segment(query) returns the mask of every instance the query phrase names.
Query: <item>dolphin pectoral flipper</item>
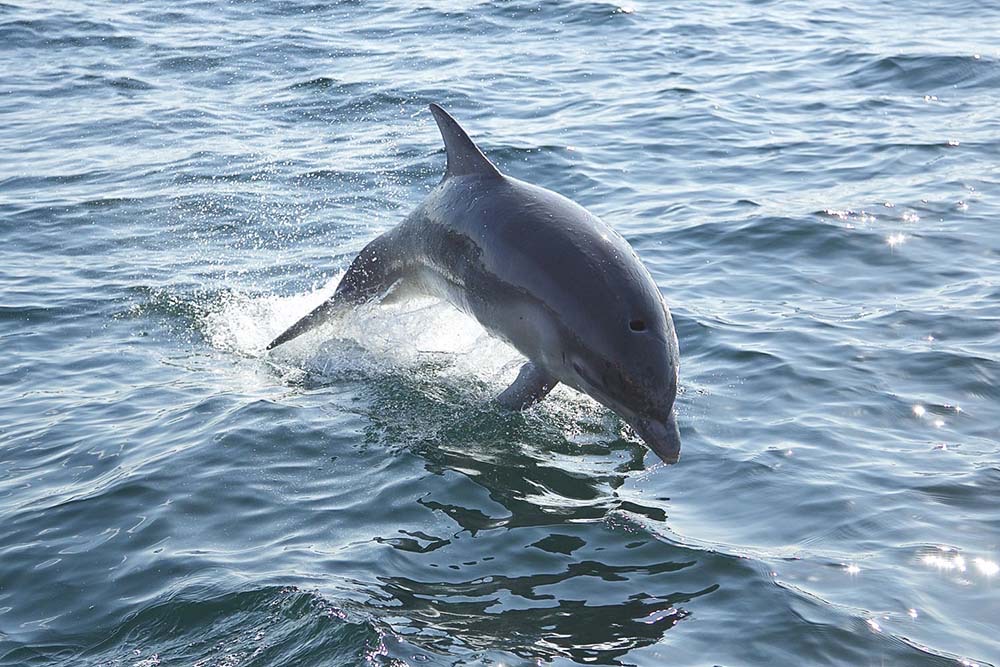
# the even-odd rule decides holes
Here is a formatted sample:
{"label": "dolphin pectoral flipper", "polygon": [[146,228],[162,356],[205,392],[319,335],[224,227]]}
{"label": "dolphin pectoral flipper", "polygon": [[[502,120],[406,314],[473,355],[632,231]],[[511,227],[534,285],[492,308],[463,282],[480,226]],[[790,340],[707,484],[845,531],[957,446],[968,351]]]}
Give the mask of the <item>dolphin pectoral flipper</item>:
{"label": "dolphin pectoral flipper", "polygon": [[411,279],[400,279],[389,286],[382,295],[379,301],[380,305],[393,305],[405,302],[415,297],[426,295],[426,293],[421,287],[419,283]]}
{"label": "dolphin pectoral flipper", "polygon": [[523,410],[544,398],[558,383],[557,379],[539,366],[529,361],[522,366],[515,381],[497,397],[497,402],[502,406],[511,410]]}

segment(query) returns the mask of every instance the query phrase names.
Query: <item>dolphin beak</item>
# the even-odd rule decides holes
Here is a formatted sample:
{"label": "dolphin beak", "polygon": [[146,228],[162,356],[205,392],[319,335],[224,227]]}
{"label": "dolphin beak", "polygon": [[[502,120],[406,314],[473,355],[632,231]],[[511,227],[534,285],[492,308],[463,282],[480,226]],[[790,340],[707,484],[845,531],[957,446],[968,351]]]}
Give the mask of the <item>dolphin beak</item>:
{"label": "dolphin beak", "polygon": [[645,443],[664,463],[671,464],[676,463],[679,459],[681,445],[679,431],[673,410],[665,422],[647,419],[637,419],[633,426]]}

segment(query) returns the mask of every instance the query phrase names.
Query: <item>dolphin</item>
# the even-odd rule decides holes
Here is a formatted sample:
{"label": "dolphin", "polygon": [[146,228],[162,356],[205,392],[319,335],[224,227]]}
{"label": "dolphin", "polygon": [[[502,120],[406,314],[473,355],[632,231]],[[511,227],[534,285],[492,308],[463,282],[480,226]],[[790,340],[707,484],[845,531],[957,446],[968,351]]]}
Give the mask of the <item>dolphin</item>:
{"label": "dolphin", "polygon": [[269,351],[362,303],[395,301],[417,293],[440,298],[476,319],[488,332],[515,347],[527,360],[510,386],[496,400],[507,409],[522,410],[541,400],[560,382],[586,394],[619,415],[665,463],[675,463],[679,459],[680,439],[674,406],[678,386],[679,348],[671,314],[654,280],[627,241],[599,218],[564,196],[500,173],[446,110],[435,104],[429,106],[444,140],[447,163],[443,179],[407,218],[360,250],[331,297],[267,345]]}

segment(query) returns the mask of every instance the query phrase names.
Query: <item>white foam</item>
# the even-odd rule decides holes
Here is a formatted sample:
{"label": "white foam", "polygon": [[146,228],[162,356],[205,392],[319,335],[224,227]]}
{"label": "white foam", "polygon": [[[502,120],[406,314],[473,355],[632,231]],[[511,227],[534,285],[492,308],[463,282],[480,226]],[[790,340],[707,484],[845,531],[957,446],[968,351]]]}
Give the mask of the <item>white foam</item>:
{"label": "white foam", "polygon": [[[358,373],[370,377],[402,371],[431,393],[444,386],[460,387],[474,403],[496,395],[512,382],[525,359],[509,345],[487,333],[477,321],[443,302],[427,298],[408,300],[397,304],[365,306],[266,353],[267,343],[334,293],[343,273],[323,285],[294,296],[252,295],[236,291],[222,296],[203,320],[205,337],[214,348],[243,356],[265,358],[285,377],[305,375],[323,380]],[[619,435],[615,420],[590,398],[560,384],[548,399],[532,409],[544,422],[556,424],[568,439],[583,444]]]}
{"label": "white foam", "polygon": [[261,356],[269,342],[296,321],[331,296],[344,273],[340,273],[325,285],[302,294],[284,297],[271,295],[254,296],[238,291],[226,293],[209,310],[203,321],[204,335],[212,347],[246,356]]}
{"label": "white foam", "polygon": [[[391,305],[362,307],[335,321],[318,328],[266,354],[271,361],[280,365],[295,366],[312,373],[333,374],[348,366],[354,369],[397,367],[426,368],[429,364],[448,376],[472,378],[493,384],[514,376],[523,359],[514,349],[488,334],[476,321],[444,303],[431,299],[419,299]],[[239,292],[226,293],[209,310],[203,321],[204,334],[211,347],[245,356],[264,357],[267,343],[333,294],[342,277],[342,272],[326,284],[293,296],[255,295]]]}

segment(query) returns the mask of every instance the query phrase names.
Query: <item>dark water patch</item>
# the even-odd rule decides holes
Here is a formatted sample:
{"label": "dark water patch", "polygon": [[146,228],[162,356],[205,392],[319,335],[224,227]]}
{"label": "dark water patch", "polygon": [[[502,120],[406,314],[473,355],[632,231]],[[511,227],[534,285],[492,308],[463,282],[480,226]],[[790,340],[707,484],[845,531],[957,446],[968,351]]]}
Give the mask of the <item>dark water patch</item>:
{"label": "dark water patch", "polygon": [[[913,352],[907,355],[902,360],[904,372],[914,378],[922,378],[928,388],[942,389],[948,387],[968,395],[993,398],[1000,397],[1000,386],[996,383],[1000,376],[1000,359],[979,357],[970,353],[962,354],[940,350],[926,352]],[[941,377],[941,368],[948,368],[949,374]],[[933,379],[940,376],[941,380]]]}
{"label": "dark water patch", "polygon": [[157,63],[160,68],[168,71],[181,72],[206,72],[221,69],[223,66],[228,64],[228,59],[224,56],[216,56],[204,54],[195,54],[191,55],[181,55],[173,56],[161,59]]}
{"label": "dark water patch", "polygon": [[27,322],[29,321],[38,324],[44,323],[52,314],[52,309],[41,306],[23,306],[0,306],[0,319]]}
{"label": "dark water patch", "polygon": [[304,89],[318,89],[322,90],[331,89],[338,93],[346,93],[349,89],[346,84],[330,77],[318,77],[310,80],[291,84],[289,87],[290,90]]}
{"label": "dark water patch", "polygon": [[46,190],[52,187],[63,185],[73,185],[83,183],[90,183],[107,182],[112,177],[112,172],[101,170],[58,174],[43,176],[30,175],[12,176],[0,180],[0,192],[7,190],[28,189],[37,189]]}
{"label": "dark water patch", "polygon": [[156,87],[144,81],[126,76],[121,77],[105,79],[106,85],[119,90],[128,91],[145,91],[152,90]]}
{"label": "dark water patch", "polygon": [[920,93],[938,93],[952,89],[967,89],[983,86],[993,86],[1000,80],[1000,70],[994,60],[980,56],[936,55],[900,55],[877,58],[850,73],[849,78],[854,85],[860,88],[889,87],[896,89],[903,88]]}
{"label": "dark water patch", "polygon": [[335,0],[329,3],[295,2],[260,8],[255,3],[241,1],[232,4],[244,12],[247,17],[254,18],[260,16],[293,17],[311,17],[315,19],[315,15],[327,15],[345,9],[349,11],[362,4],[362,0]]}
{"label": "dark water patch", "polygon": [[96,209],[114,209],[143,206],[148,206],[150,200],[128,197],[106,197],[104,198],[94,199],[81,202],[80,206]]}
{"label": "dark water patch", "polygon": [[44,21],[22,20],[0,22],[0,36],[7,47],[12,49],[27,45],[31,40],[39,40],[44,32],[46,26]]}
{"label": "dark water patch", "polygon": [[105,640],[77,654],[78,664],[122,664],[142,660],[153,660],[153,664],[187,664],[236,661],[248,665],[299,664],[304,665],[354,665],[364,662],[378,662],[376,657],[382,650],[380,634],[371,624],[348,621],[346,614],[318,595],[294,589],[265,588],[208,599],[178,597],[143,609],[134,615]]}
{"label": "dark water patch", "polygon": [[1000,488],[997,484],[1000,479],[1000,468],[990,467],[942,479],[922,481],[915,485],[915,490],[930,497],[934,502],[965,511],[975,512],[996,503],[1000,498]]}
{"label": "dark water patch", "polygon": [[616,3],[579,1],[570,3],[560,3],[552,2],[530,3],[514,2],[490,8],[492,13],[511,22],[517,22],[526,20],[552,22],[558,25],[579,25],[587,27],[596,27],[614,20],[626,22],[635,17],[635,10],[626,3],[620,5]]}
{"label": "dark water patch", "polygon": [[114,26],[108,23],[92,21],[68,13],[50,15],[45,18],[26,18],[0,22],[0,43],[4,44],[3,50],[51,48],[59,49],[68,47],[106,49],[118,50],[134,48],[143,44],[141,40],[130,35],[124,35]]}
{"label": "dark water patch", "polygon": [[[401,91],[387,90],[371,90],[371,86],[364,84],[350,84],[345,92],[338,87],[332,90],[310,87],[304,90],[324,94],[307,101],[297,97],[283,97],[263,103],[261,109],[276,114],[279,119],[284,122],[312,121],[317,122],[354,123],[376,121],[382,110],[411,104],[419,96]],[[351,90],[355,91],[351,94],[345,94]]]}
{"label": "dark water patch", "polygon": [[137,50],[144,46],[142,40],[132,37],[112,34],[98,35],[76,35],[70,34],[57,37],[45,37],[33,46],[45,48],[66,49],[89,48],[97,47],[112,51]]}
{"label": "dark water patch", "polygon": [[821,220],[766,216],[740,221],[707,223],[677,230],[671,234],[671,242],[687,248],[698,249],[707,247],[722,248],[729,247],[738,249],[737,261],[745,261],[745,255],[772,256],[776,248],[780,248],[785,260],[793,265],[804,258],[825,264],[835,264],[845,262],[859,262],[869,266],[889,265],[907,261],[886,251],[886,237],[870,228],[858,227],[844,227]]}
{"label": "dark water patch", "polygon": [[51,84],[40,90],[38,79],[26,81],[19,87],[20,91],[30,89],[40,98],[53,98],[63,100],[71,96],[88,97],[93,96],[95,91],[103,91],[116,93],[123,96],[132,97],[134,94],[154,89],[153,85],[137,79],[126,76],[116,77],[89,74],[77,76],[63,73],[46,78]]}
{"label": "dark water patch", "polygon": [[751,31],[756,35],[764,35],[769,34],[786,39],[792,36],[802,36],[807,34],[809,29],[804,26],[798,25],[794,19],[780,21],[768,18],[757,18],[755,19],[734,21],[728,28],[735,28],[740,31],[746,30]]}

